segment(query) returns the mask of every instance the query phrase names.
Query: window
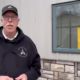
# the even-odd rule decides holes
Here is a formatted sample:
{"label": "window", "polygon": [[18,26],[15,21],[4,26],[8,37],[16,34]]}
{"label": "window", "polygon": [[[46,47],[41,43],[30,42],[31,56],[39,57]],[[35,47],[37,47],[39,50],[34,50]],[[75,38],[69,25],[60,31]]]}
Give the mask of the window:
{"label": "window", "polygon": [[52,28],[53,34],[52,33],[53,37],[53,51],[60,52],[80,52],[80,1],[73,1],[64,3],[56,4],[52,4],[52,22],[53,26],[52,24],[53,30]]}

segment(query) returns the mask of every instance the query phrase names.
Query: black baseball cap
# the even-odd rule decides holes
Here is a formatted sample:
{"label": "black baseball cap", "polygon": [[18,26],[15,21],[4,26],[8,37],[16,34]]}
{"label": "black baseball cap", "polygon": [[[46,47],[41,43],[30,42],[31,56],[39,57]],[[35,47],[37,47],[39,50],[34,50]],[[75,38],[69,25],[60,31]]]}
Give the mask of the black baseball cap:
{"label": "black baseball cap", "polygon": [[6,5],[8,6],[4,6],[2,10],[2,16],[8,11],[13,11],[18,17],[18,12],[17,8],[12,5]]}

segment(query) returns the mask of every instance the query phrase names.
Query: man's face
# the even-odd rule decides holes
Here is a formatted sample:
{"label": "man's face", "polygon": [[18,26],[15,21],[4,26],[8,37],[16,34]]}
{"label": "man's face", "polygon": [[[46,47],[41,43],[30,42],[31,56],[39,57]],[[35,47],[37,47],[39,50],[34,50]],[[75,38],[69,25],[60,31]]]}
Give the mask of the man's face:
{"label": "man's face", "polygon": [[16,29],[19,22],[19,19],[17,15],[12,11],[7,11],[2,17],[1,21],[5,32],[8,33],[12,33],[16,32]]}

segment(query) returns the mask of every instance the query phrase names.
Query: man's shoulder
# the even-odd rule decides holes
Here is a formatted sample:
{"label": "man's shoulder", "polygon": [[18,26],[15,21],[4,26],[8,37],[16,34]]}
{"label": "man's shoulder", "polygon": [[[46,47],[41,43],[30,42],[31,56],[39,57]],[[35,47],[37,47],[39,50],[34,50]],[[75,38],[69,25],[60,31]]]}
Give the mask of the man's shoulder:
{"label": "man's shoulder", "polygon": [[34,44],[33,40],[28,36],[26,35],[24,35],[24,40]]}

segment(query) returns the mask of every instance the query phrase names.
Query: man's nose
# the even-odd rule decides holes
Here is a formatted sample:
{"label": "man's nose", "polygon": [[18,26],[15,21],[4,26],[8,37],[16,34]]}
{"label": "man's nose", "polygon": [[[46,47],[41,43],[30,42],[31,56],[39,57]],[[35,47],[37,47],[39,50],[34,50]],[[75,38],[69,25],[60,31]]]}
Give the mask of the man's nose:
{"label": "man's nose", "polygon": [[13,18],[9,17],[8,21],[12,21],[12,19]]}

